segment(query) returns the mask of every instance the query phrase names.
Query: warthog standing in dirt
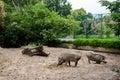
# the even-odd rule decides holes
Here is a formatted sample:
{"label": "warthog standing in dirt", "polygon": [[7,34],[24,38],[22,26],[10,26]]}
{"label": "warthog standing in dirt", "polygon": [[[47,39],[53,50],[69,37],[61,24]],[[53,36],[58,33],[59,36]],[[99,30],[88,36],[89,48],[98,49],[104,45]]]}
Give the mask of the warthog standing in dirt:
{"label": "warthog standing in dirt", "polygon": [[65,53],[59,56],[61,57],[58,57],[58,62],[57,66],[62,65],[64,62],[66,66],[68,62],[70,67],[71,66],[70,63],[71,61],[75,62],[75,68],[77,66],[78,62],[81,58],[81,56],[75,54]]}
{"label": "warthog standing in dirt", "polygon": [[93,54],[91,51],[91,53],[87,55],[88,61],[90,64],[91,62],[89,61],[94,61],[98,64],[102,63],[100,62],[107,63],[105,60],[105,56],[98,54]]}

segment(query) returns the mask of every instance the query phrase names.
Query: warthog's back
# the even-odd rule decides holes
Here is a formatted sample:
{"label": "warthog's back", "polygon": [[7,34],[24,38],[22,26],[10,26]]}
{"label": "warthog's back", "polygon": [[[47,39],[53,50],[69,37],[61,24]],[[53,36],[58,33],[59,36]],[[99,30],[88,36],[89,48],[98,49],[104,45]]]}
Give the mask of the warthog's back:
{"label": "warthog's back", "polygon": [[65,53],[63,54],[59,57],[67,61],[75,61],[80,59],[80,56],[75,54]]}
{"label": "warthog's back", "polygon": [[100,61],[105,60],[105,56],[98,54],[90,54],[86,56],[91,60],[96,61],[96,60]]}

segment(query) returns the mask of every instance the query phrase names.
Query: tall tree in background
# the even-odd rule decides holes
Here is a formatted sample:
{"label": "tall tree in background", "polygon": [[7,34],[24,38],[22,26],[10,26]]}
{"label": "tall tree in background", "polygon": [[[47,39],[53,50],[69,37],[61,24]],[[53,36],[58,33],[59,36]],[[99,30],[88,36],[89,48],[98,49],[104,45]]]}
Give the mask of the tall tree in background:
{"label": "tall tree in background", "polygon": [[22,10],[24,6],[33,4],[34,5],[39,2],[41,2],[41,0],[1,0],[3,1],[9,5],[15,10],[20,10],[21,11]]}
{"label": "tall tree in background", "polygon": [[82,8],[78,9],[77,9],[72,12],[72,14],[75,20],[80,21],[81,21],[85,19],[86,11]]}
{"label": "tall tree in background", "polygon": [[73,16],[75,20],[80,21],[80,30],[77,31],[76,34],[80,34],[85,33],[86,35],[90,32],[91,26],[92,21],[91,20],[93,17],[92,13],[85,13],[87,12],[83,9],[85,8],[79,8],[81,9],[77,9],[72,12],[72,16]]}
{"label": "tall tree in background", "polygon": [[85,8],[79,8],[81,9],[77,9],[72,12],[72,16],[73,16],[75,20],[80,21],[82,21],[88,18],[90,19],[94,18],[93,17],[92,13],[85,13],[87,12],[83,9]]}
{"label": "tall tree in background", "polygon": [[67,0],[44,0],[44,2],[49,10],[57,12],[60,16],[67,17],[67,15],[71,13],[71,8],[72,10],[71,5],[68,1],[67,3]]}
{"label": "tall tree in background", "polygon": [[109,9],[111,12],[111,14],[112,20],[116,22],[116,24],[114,24],[115,26],[114,30],[115,28],[115,32],[116,36],[118,36],[119,38],[120,32],[120,0],[116,0],[112,2],[105,0],[100,0],[99,2],[103,5],[101,6],[106,6],[108,10]]}

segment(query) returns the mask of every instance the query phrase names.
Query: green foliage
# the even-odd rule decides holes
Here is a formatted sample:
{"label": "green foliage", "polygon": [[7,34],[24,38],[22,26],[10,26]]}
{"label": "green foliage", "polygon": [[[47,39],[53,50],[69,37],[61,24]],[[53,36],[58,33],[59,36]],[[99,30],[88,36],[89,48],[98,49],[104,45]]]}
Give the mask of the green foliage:
{"label": "green foliage", "polygon": [[[12,9],[12,10],[21,11],[22,11],[24,6],[31,5],[35,5],[37,3],[41,2],[41,0],[1,0],[4,1],[7,5],[8,8],[8,6],[13,8]],[[8,10],[9,9],[7,9],[7,10]]]}
{"label": "green foliage", "polygon": [[72,12],[72,16],[73,16],[75,20],[81,21],[85,19],[86,11],[82,8],[78,9],[77,9]]}
{"label": "green foliage", "polygon": [[75,20],[80,21],[84,21],[86,19],[92,19],[93,17],[92,13],[86,13],[86,11],[82,8],[78,9],[77,9],[72,12],[72,16],[73,16]]}
{"label": "green foliage", "polygon": [[35,5],[31,5],[27,6],[24,7],[24,11],[20,12],[21,11],[15,11],[11,13],[8,14],[5,18],[5,27],[4,34],[5,38],[4,45],[6,47],[18,47],[29,43],[33,43],[35,42],[39,44],[44,44],[49,42],[54,41],[61,37],[65,36],[72,33],[76,27],[76,25],[78,25],[76,21],[74,21],[71,19],[66,19],[61,17],[57,15],[57,13],[49,11],[45,6],[46,5],[36,4]]}
{"label": "green foliage", "polygon": [[112,48],[116,48],[120,49],[120,40],[116,40],[102,39],[78,39],[74,41],[73,40],[73,44],[75,44],[77,46],[88,46],[99,47]]}
{"label": "green foliage", "polygon": [[67,17],[67,14],[68,16],[71,12],[71,8],[72,9],[71,5],[68,1],[67,3],[67,0],[44,0],[44,2],[49,10],[57,12],[59,15],[63,17]]}
{"label": "green foliage", "polygon": [[102,6],[106,6],[108,10],[109,9],[111,12],[111,14],[112,20],[116,22],[115,26],[114,24],[115,28],[114,26],[116,36],[118,36],[119,38],[120,32],[120,1],[118,0],[116,0],[112,2],[105,0],[100,0],[100,4],[101,2]]}
{"label": "green foliage", "polygon": [[25,35],[22,29],[18,27],[12,26],[10,26],[6,28],[4,32],[4,36],[5,40],[4,38],[4,43],[3,47],[12,47],[10,46],[14,47],[18,47],[24,44],[25,39]]}
{"label": "green foliage", "polygon": [[86,11],[82,8],[78,9],[77,9],[72,12],[72,15],[76,21],[80,21],[79,28],[76,32],[75,34],[77,35],[85,33],[87,37],[89,33],[90,34],[91,27],[93,15],[90,13],[86,13]]}

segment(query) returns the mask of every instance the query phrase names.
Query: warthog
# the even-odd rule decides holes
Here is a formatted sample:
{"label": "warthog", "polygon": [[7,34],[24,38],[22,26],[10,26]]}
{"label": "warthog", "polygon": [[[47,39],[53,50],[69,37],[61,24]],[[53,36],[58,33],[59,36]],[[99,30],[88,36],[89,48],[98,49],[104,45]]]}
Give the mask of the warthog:
{"label": "warthog", "polygon": [[25,55],[33,56],[34,55],[29,48],[25,48],[22,52],[22,54],[27,54]]}
{"label": "warthog", "polygon": [[25,54],[31,56],[37,55],[40,56],[48,57],[50,55],[48,54],[47,53],[43,51],[43,46],[36,46],[38,47],[30,48],[24,48],[26,49],[22,50],[22,54]]}
{"label": "warthog", "polygon": [[64,62],[66,66],[68,62],[69,63],[69,67],[70,65],[71,67],[70,62],[71,61],[75,62],[75,68],[77,66],[78,62],[81,58],[81,56],[75,54],[65,53],[59,56],[61,57],[58,57],[58,64],[56,65],[62,65]]}
{"label": "warthog", "polygon": [[91,62],[89,61],[94,61],[98,64],[102,63],[100,62],[107,63],[105,60],[105,56],[99,54],[95,54],[91,53],[87,55],[88,61],[90,64]]}

